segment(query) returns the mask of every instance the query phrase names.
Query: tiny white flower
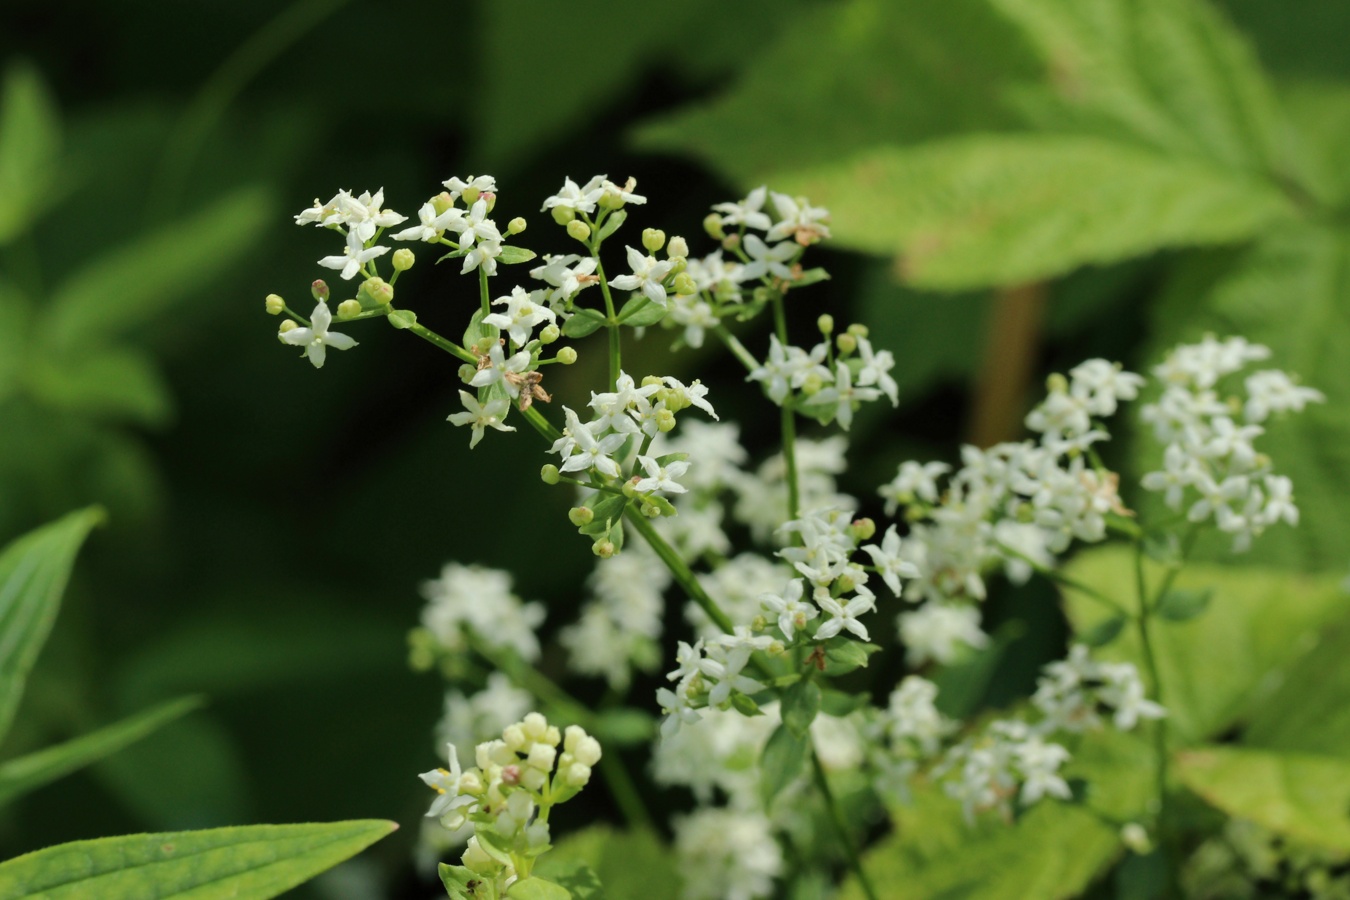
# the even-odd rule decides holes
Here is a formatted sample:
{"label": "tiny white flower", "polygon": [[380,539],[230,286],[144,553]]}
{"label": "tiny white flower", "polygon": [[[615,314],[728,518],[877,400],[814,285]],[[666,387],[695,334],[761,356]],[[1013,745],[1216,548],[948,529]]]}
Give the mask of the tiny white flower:
{"label": "tiny white flower", "polygon": [[322,368],[326,357],[326,347],[330,346],[336,349],[343,350],[356,346],[357,342],[349,336],[328,330],[332,320],[332,316],[325,303],[319,301],[311,315],[311,325],[307,327],[299,327],[280,333],[281,340],[288,344],[305,347],[304,357],[309,359],[315,368]]}
{"label": "tiny white flower", "polygon": [[552,323],[557,319],[555,313],[543,304],[543,291],[526,293],[523,288],[516,286],[510,295],[493,300],[493,305],[506,305],[507,309],[505,313],[493,313],[483,318],[483,322],[508,332],[513,344],[522,347],[527,343],[534,328],[546,321]]}
{"label": "tiny white flower", "polygon": [[771,194],[774,205],[781,220],[767,233],[767,240],[775,241],[790,237],[803,247],[831,236],[829,229],[825,223],[829,220],[829,212],[823,208],[812,207],[802,199],[796,199],[776,192]]}
{"label": "tiny white flower", "polygon": [[818,627],[814,637],[818,641],[826,640],[839,634],[842,630],[846,629],[864,641],[870,640],[867,627],[857,620],[857,616],[872,611],[875,607],[875,599],[872,595],[860,593],[845,605],[829,595],[828,591],[821,589],[816,592],[815,600],[824,612],[830,614],[831,618]]}
{"label": "tiny white flower", "polygon": [[900,578],[919,578],[921,573],[914,562],[900,558],[901,542],[895,525],[891,525],[884,536],[881,545],[871,544],[863,546],[863,550],[870,556],[885,582],[897,598],[902,594]]}
{"label": "tiny white flower", "polygon": [[419,225],[408,228],[391,236],[393,240],[410,240],[434,242],[440,239],[444,231],[450,227],[450,223],[464,215],[464,210],[452,206],[438,215],[431,201],[422,205],[418,211]]}
{"label": "tiny white flower", "polygon": [[662,283],[669,274],[674,265],[672,260],[659,261],[651,256],[645,256],[629,245],[626,249],[628,262],[633,274],[619,276],[610,280],[609,285],[615,289],[634,291],[640,290],[653,302],[665,308],[667,300],[666,290]]}
{"label": "tiny white flower", "polygon": [[457,177],[452,177],[442,183],[454,199],[460,198],[466,190],[472,189],[480,193],[496,193],[497,189],[494,176],[469,176],[468,180],[462,180]]}
{"label": "tiny white flower", "polygon": [[804,586],[800,579],[793,579],[787,586],[781,596],[767,592],[759,595],[759,600],[763,607],[777,616],[777,623],[787,640],[791,641],[796,631],[804,628],[806,623],[820,615],[816,607],[802,601]]}
{"label": "tiny white flower", "polygon": [[789,242],[776,244],[771,247],[755,234],[746,234],[742,245],[751,262],[745,264],[741,276],[747,280],[761,278],[771,274],[781,279],[792,280],[792,272],[786,263],[796,257],[801,248]]}
{"label": "tiny white flower", "polygon": [[564,186],[556,194],[545,199],[541,212],[554,208],[563,208],[589,214],[595,212],[597,202],[604,193],[603,176],[598,176],[587,183],[584,188],[580,188],[570,178],[565,178]]}
{"label": "tiny white flower", "polygon": [[347,234],[347,247],[344,255],[324,257],[317,262],[320,266],[341,271],[341,277],[345,280],[351,280],[367,262],[388,252],[390,248],[386,246],[374,246],[367,249],[354,229]]}
{"label": "tiny white flower", "polygon": [[505,432],[516,431],[515,427],[503,425],[503,420],[509,412],[510,401],[502,396],[481,406],[473,395],[461,389],[459,396],[467,411],[458,413],[453,413],[448,416],[448,421],[457,426],[472,424],[472,432],[470,444],[471,450],[483,438],[485,428],[490,427],[496,430]]}
{"label": "tiny white flower", "polygon": [[768,215],[762,211],[767,195],[767,186],[760,186],[750,192],[747,197],[737,203],[725,202],[714,205],[711,209],[721,214],[723,226],[742,226],[767,232],[771,227],[771,221]]}
{"label": "tiny white flower", "polygon": [[640,480],[634,485],[634,489],[639,492],[662,491],[668,494],[678,494],[687,492],[687,488],[677,483],[674,479],[681,477],[689,467],[688,461],[672,461],[663,466],[652,456],[639,456],[638,461],[648,477]]}

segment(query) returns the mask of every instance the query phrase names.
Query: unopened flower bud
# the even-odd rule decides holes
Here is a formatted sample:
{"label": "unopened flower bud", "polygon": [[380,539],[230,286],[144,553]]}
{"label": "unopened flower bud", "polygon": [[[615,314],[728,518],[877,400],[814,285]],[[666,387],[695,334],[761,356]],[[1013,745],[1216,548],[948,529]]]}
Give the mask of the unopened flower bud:
{"label": "unopened flower bud", "polygon": [[671,238],[667,245],[667,254],[670,259],[683,259],[687,258],[689,251],[687,241],[682,237],[677,235]]}
{"label": "unopened flower bud", "polygon": [[562,742],[562,734],[556,726],[549,725],[540,741],[548,746],[556,748]]}
{"label": "unopened flower bud", "polygon": [[313,298],[317,301],[322,302],[326,302],[330,295],[330,291],[326,281],[319,279],[312,282],[311,291]]}
{"label": "unopened flower bud", "polygon": [[476,187],[468,186],[461,193],[461,197],[466,205],[471,207],[481,196],[480,190]]}
{"label": "unopened flower bud", "polygon": [[455,199],[447,192],[443,192],[433,197],[430,201],[437,215],[443,214],[455,205]]}
{"label": "unopened flower bud", "polygon": [[634,476],[624,483],[621,489],[624,496],[630,499],[635,498],[638,494],[636,489],[636,485],[640,480],[639,476]]}
{"label": "unopened flower bud", "polygon": [[1144,827],[1137,822],[1129,822],[1120,829],[1120,837],[1125,846],[1138,855],[1146,855],[1153,851],[1153,843]]}
{"label": "unopened flower bud", "polygon": [[642,387],[656,386],[658,387],[662,385],[663,381],[661,377],[656,375],[649,375],[644,377],[641,383]]}
{"label": "unopened flower bud", "polygon": [[476,374],[477,370],[474,366],[466,363],[460,366],[458,370],[459,378],[466,384],[470,382]]}
{"label": "unopened flower bud", "polygon": [[575,219],[568,223],[566,228],[568,235],[577,240],[583,242],[588,241],[591,233],[591,229],[586,223],[577,219]]}
{"label": "unopened flower bud", "polygon": [[640,513],[648,518],[656,518],[660,517],[661,513],[660,507],[645,498],[640,507]]}
{"label": "unopened flower bud", "polygon": [[370,298],[381,305],[386,305],[393,301],[394,293],[393,287],[381,278],[373,277],[368,279],[363,283],[362,287]]}
{"label": "unopened flower bud", "polygon": [[588,767],[592,767],[598,763],[602,755],[601,745],[594,737],[583,734],[573,748],[569,751],[577,762]]}
{"label": "unopened flower bud", "polygon": [[523,773],[521,777],[521,783],[524,787],[537,792],[542,790],[547,780],[547,775],[544,771],[534,768],[528,768]]}
{"label": "unopened flower bud", "polygon": [[490,877],[502,868],[501,864],[483,849],[475,836],[470,839],[461,860],[463,866],[479,876]]}
{"label": "unopened flower bud", "polygon": [[545,464],[542,468],[540,473],[541,479],[544,483],[552,485],[559,483],[560,477],[560,471],[556,465],[550,464]]}
{"label": "unopened flower bud", "polygon": [[285,304],[283,298],[276,294],[269,294],[265,299],[265,308],[268,314],[277,315],[284,311]]}
{"label": "unopened flower bud", "polygon": [[348,299],[341,302],[337,307],[336,312],[339,317],[353,317],[358,315],[363,311],[360,302],[354,299]]}
{"label": "unopened flower bud", "polygon": [[665,244],[666,236],[663,230],[651,228],[646,228],[642,233],[642,243],[649,253],[656,254]]}
{"label": "unopened flower bud", "polygon": [[504,785],[513,786],[520,784],[521,778],[521,768],[517,765],[510,765],[503,768],[501,772],[501,780]]}
{"label": "unopened flower bud", "polygon": [[869,330],[867,326],[861,323],[853,323],[848,326],[847,332],[858,338],[867,338],[869,334]]}
{"label": "unopened flower bud", "polygon": [[279,326],[279,334],[283,334],[292,330],[299,326],[295,320],[287,319],[281,322]]}
{"label": "unopened flower bud", "polygon": [[833,333],[835,326],[834,318],[829,314],[822,314],[817,321],[817,326],[822,335],[828,336]]}
{"label": "unopened flower bud", "polygon": [[849,574],[845,574],[838,577],[834,583],[839,595],[846,593],[851,592],[856,588],[856,584],[853,578]]}
{"label": "unopened flower bud", "polygon": [[582,527],[591,523],[594,518],[593,510],[585,506],[570,508],[568,515],[572,524],[577,527]]}
{"label": "unopened flower bud", "polygon": [[762,613],[754,617],[750,624],[751,630],[757,633],[763,632],[768,626],[768,620]]}
{"label": "unopened flower bud", "polygon": [[539,741],[544,737],[549,726],[547,720],[542,713],[530,712],[524,716],[520,724],[527,738],[531,741]]}
{"label": "unopened flower bud", "polygon": [[676,422],[675,414],[670,409],[663,409],[658,411],[656,418],[658,430],[662,432],[668,432],[674,429]]}
{"label": "unopened flower bud", "polygon": [[816,373],[812,372],[805,378],[800,392],[805,396],[812,396],[820,391],[824,385],[820,376]]}
{"label": "unopened flower bud", "polygon": [[607,559],[613,556],[617,549],[611,541],[606,540],[595,542],[592,547],[593,553],[598,557]]}
{"label": "unopened flower bud", "polygon": [[845,332],[836,337],[836,346],[840,353],[847,354],[851,354],[857,350],[857,338],[849,332]]}
{"label": "unopened flower bud", "polygon": [[724,237],[721,242],[722,248],[728,251],[733,251],[740,246],[741,242],[740,234],[731,234]]}
{"label": "unopened flower bud", "polygon": [[547,771],[552,769],[557,754],[554,748],[544,743],[536,743],[530,749],[525,763],[533,768]]}
{"label": "unopened flower bud", "polygon": [[869,540],[876,534],[876,524],[870,517],[864,517],[856,520],[850,525],[850,530],[856,541],[864,541]]}
{"label": "unopened flower bud", "polygon": [[576,349],[569,346],[560,349],[555,357],[561,365],[573,365],[577,360],[578,355]]}
{"label": "unopened flower bud", "polygon": [[485,356],[489,354],[493,346],[500,344],[500,339],[489,335],[484,335],[479,337],[475,344],[475,346],[481,355]]}
{"label": "unopened flower bud", "polygon": [[527,741],[524,730],[519,723],[515,723],[504,728],[502,734],[502,739],[505,743],[507,747],[514,751],[518,751],[526,745]]}
{"label": "unopened flower bud", "polygon": [[[787,649],[783,642],[779,640],[773,640],[766,649],[765,652],[771,656],[781,656],[785,653]],[[803,627],[803,624],[797,627]]]}
{"label": "unopened flower bud", "polygon": [[391,257],[392,263],[394,270],[400,272],[408,270],[414,266],[415,258],[414,252],[407,248],[401,248],[394,251]]}
{"label": "unopened flower bud", "polygon": [[686,296],[697,293],[697,286],[693,278],[686,272],[676,275],[673,281],[673,290],[677,295]]}
{"label": "unopened flower bud", "polygon": [[585,765],[579,762],[575,763],[566,770],[566,781],[570,784],[579,787],[585,786],[589,782],[591,775],[591,767]]}
{"label": "unopened flower bud", "polygon": [[1046,383],[1047,389],[1050,393],[1066,393],[1068,389],[1068,382],[1064,375],[1060,373],[1053,373],[1047,377]]}
{"label": "unopened flower bud", "polygon": [[515,235],[521,233],[526,230],[527,224],[526,220],[522,217],[515,217],[508,222],[507,230],[509,234]]}
{"label": "unopened flower bud", "polygon": [[554,206],[551,211],[552,218],[557,224],[566,226],[576,218],[576,211],[570,208],[559,206]]}
{"label": "unopened flower bud", "polygon": [[549,324],[539,333],[538,338],[542,344],[550,344],[558,340],[561,334],[560,330],[556,324]]}
{"label": "unopened flower bud", "polygon": [[703,226],[706,233],[712,238],[716,240],[722,240],[724,236],[723,223],[721,217],[715,213],[710,213],[703,219]]}

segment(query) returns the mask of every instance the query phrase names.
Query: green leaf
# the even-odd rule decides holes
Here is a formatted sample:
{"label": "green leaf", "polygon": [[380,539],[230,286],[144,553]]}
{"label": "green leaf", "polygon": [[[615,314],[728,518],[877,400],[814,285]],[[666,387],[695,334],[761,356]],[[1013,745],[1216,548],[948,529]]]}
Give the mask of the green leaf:
{"label": "green leaf", "polygon": [[779,39],[754,60],[728,92],[710,102],[701,102],[639,128],[635,138],[638,147],[664,152],[683,152],[708,163],[747,189],[775,172],[826,163],[864,147],[913,143],[976,129],[995,130],[1013,127],[1017,120],[1004,101],[1007,83],[1038,78],[1040,69],[1034,53],[1016,29],[984,0],[857,0],[817,7],[794,17]]}
{"label": "green leaf", "polygon": [[594,732],[603,745],[612,745],[620,747],[645,744],[655,737],[657,726],[656,718],[644,709],[625,707],[599,711],[594,718]]}
{"label": "green leaf", "polygon": [[610,492],[602,492],[591,508],[594,517],[590,523],[582,526],[578,529],[581,534],[594,535],[604,534],[611,530],[614,524],[621,520],[624,508],[628,500],[624,495]]}
{"label": "green leaf", "polygon": [[572,894],[565,888],[552,882],[536,877],[529,877],[513,883],[506,893],[507,897],[513,900],[570,900]]}
{"label": "green leaf", "polygon": [[618,312],[617,318],[623,324],[633,327],[645,327],[657,324],[665,317],[668,309],[653,302],[643,294],[637,294],[626,301]]}
{"label": "green leaf", "polygon": [[1016,620],[1002,624],[994,633],[990,645],[955,662],[945,665],[931,677],[938,688],[937,707],[947,716],[957,719],[966,719],[979,710],[1000,665],[1006,658],[1011,647],[1025,635],[1027,628],[1022,622]]}
{"label": "green leaf", "polygon": [[822,696],[820,687],[813,681],[802,680],[792,685],[783,693],[781,701],[781,712],[783,724],[797,737],[807,737],[811,725],[821,708]]}
{"label": "green leaf", "polygon": [[533,251],[522,247],[508,245],[502,247],[501,253],[498,257],[498,262],[507,265],[524,263],[536,258],[537,254]]}
{"label": "green leaf", "polygon": [[[972,900],[1023,900],[1028,897],[1063,898],[1078,896],[1120,855],[1119,822],[1135,820],[1144,813],[1151,789],[1151,750],[1144,742],[1129,734],[1101,732],[1086,735],[1064,773],[1068,778],[1087,782],[1086,803],[1040,802],[1011,824],[989,814],[967,825],[959,804],[930,782],[916,785],[913,803],[893,810],[896,830],[863,854],[863,866],[877,886],[903,886],[904,896]],[[839,900],[861,900],[864,895],[855,879],[850,879],[839,893]]]}
{"label": "green leaf", "polygon": [[41,212],[50,207],[65,192],[55,184],[61,139],[58,111],[36,69],[25,63],[14,63],[7,69],[0,104],[0,247],[26,231]]}
{"label": "green leaf", "polygon": [[[540,858],[534,873],[566,885],[565,876],[580,863],[592,870],[604,887],[604,896],[615,899],[640,897],[644,900],[679,900],[682,880],[673,853],[656,835],[643,830],[623,831],[602,825],[585,828],[560,839],[551,852]],[[588,896],[577,891],[579,900]]]}
{"label": "green leaf", "polygon": [[1115,615],[1101,620],[1096,624],[1079,635],[1077,640],[1090,647],[1105,647],[1117,639],[1129,621],[1125,616]]}
{"label": "green leaf", "polygon": [[985,135],[934,142],[913,149],[881,148],[817,168],[779,175],[780,186],[831,210],[834,245],[885,255],[900,255],[900,273],[913,286],[950,290],[1025,283],[1062,274],[1083,265],[1110,263],[1169,247],[1221,244],[1247,239],[1291,212],[1278,189],[1254,177],[1224,171],[1206,163],[1099,138],[1056,135]]}
{"label": "green leaf", "polygon": [[881,649],[878,645],[863,642],[850,638],[839,636],[829,640],[825,646],[825,674],[833,676],[842,675],[868,665],[869,656]]}
{"label": "green leaf", "polygon": [[1247,819],[1302,842],[1344,853],[1350,852],[1350,759],[1225,747],[1215,747],[1179,753],[1177,773],[1184,784],[1214,806],[1234,817]]}
{"label": "green leaf", "polygon": [[764,714],[754,699],[747,695],[738,692],[734,692],[731,697],[732,706],[743,715],[749,717],[759,716]]}
{"label": "green leaf", "polygon": [[1169,156],[1205,158],[1234,171],[1281,173],[1286,171],[1287,128],[1257,60],[1241,35],[1206,0],[1103,0],[1089,5],[1069,0],[992,0],[991,5],[1015,23],[1039,52],[1047,74],[1042,87],[1023,89],[1021,101],[1043,127],[1131,139],[1164,150]]}
{"label": "green leaf", "polygon": [[622,209],[611,212],[602,225],[596,239],[597,244],[611,237],[619,229],[626,220],[628,214],[626,210]]}
{"label": "green leaf", "polygon": [[412,310],[406,309],[395,309],[388,314],[387,318],[391,326],[396,329],[403,330],[410,328],[417,323],[417,316]]}
{"label": "green leaf", "polygon": [[281,894],[355,854],[396,830],[397,824],[373,819],[333,823],[245,826],[196,831],[133,835],[74,842],[44,849],[0,863],[0,900],[41,897],[45,900],[152,897],[158,900],[264,900]]}
{"label": "green leaf", "polygon": [[[605,892],[598,876],[584,861],[572,860],[563,863],[548,872],[551,879],[559,885],[567,889],[576,900],[605,900]],[[544,869],[542,863],[539,868]]]}
{"label": "green leaf", "polygon": [[795,733],[785,724],[779,724],[766,743],[760,761],[761,795],[767,804],[800,775],[804,772],[811,749],[809,737]]}
{"label": "green leaf", "polygon": [[584,337],[606,325],[606,319],[604,315],[592,309],[583,308],[576,310],[574,315],[565,322],[562,329],[564,335],[574,338]]}
{"label": "green leaf", "polygon": [[135,333],[177,304],[198,299],[214,280],[233,269],[259,238],[273,214],[273,202],[262,189],[242,189],[202,209],[199,213],[95,258],[58,287],[42,323],[44,339],[53,347],[84,349],[89,342],[100,342]]}
{"label": "green leaf", "polygon": [[1266,749],[1350,757],[1350,667],[1344,664],[1350,656],[1350,621],[1342,618],[1321,635],[1315,647],[1290,668],[1287,675],[1265,701],[1254,708],[1242,737],[1244,745]]}
{"label": "green leaf", "polygon": [[90,530],[105,519],[102,510],[93,507],[69,514],[18,539],[0,551],[0,740],[8,732],[21,697],[27,677],[54,623],[76,554]]}
{"label": "green leaf", "polygon": [[116,752],[201,705],[201,699],[189,697],[171,701],[69,741],[0,764],[0,805]]}
{"label": "green leaf", "polygon": [[1156,612],[1159,617],[1167,620],[1180,622],[1192,619],[1202,614],[1208,607],[1213,591],[1208,589],[1174,589],[1165,592],[1158,602]]}
{"label": "green leaf", "polygon": [[[1267,698],[1285,671],[1310,649],[1319,630],[1343,613],[1345,600],[1338,578],[1300,576],[1265,568],[1190,564],[1178,574],[1176,589],[1213,589],[1213,614],[1183,622],[1153,624],[1150,633],[1166,695],[1169,726],[1180,741],[1193,743],[1224,732]],[[1132,613],[1136,608],[1133,549],[1121,546],[1095,549],[1076,556],[1065,569],[1067,576],[1089,585],[1117,586],[1111,597]],[[1115,615],[1092,599],[1065,589],[1066,611],[1075,634],[1083,634]],[[1132,662],[1145,672],[1136,628],[1129,628],[1113,643],[1095,654],[1105,660]],[[1157,590],[1164,570],[1146,562],[1145,573],[1150,592]]]}
{"label": "green leaf", "polygon": [[89,353],[58,353],[49,358],[42,358],[29,369],[27,384],[33,397],[51,408],[84,416],[116,420],[126,420],[149,426],[164,425],[169,417],[172,405],[168,387],[148,355],[131,350],[110,349]]}
{"label": "green leaf", "polygon": [[438,873],[452,900],[471,900],[468,890],[469,883],[477,880],[478,876],[468,869],[462,866],[454,866],[440,862],[438,866]]}
{"label": "green leaf", "polygon": [[[1302,518],[1296,528],[1281,524],[1267,529],[1254,543],[1246,559],[1303,570],[1344,572],[1346,539],[1350,532],[1350,505],[1343,500],[1350,487],[1350,366],[1350,283],[1344,276],[1350,264],[1350,233],[1307,225],[1278,230],[1247,250],[1192,256],[1175,274],[1163,296],[1154,304],[1150,331],[1157,336],[1152,359],[1177,342],[1194,340],[1207,333],[1240,335],[1272,349],[1271,359],[1254,368],[1273,367],[1289,371],[1325,394],[1327,402],[1263,423],[1267,431],[1257,441],[1257,449],[1271,457],[1275,472],[1291,477]],[[1148,434],[1140,434],[1134,451],[1136,473],[1161,469],[1162,447]],[[1217,536],[1201,543],[1198,551],[1206,557],[1228,559],[1231,540]]]}
{"label": "green leaf", "polygon": [[871,702],[871,698],[866,694],[850,694],[831,689],[824,689],[822,693],[820,710],[828,715],[842,718],[857,710],[865,707]]}

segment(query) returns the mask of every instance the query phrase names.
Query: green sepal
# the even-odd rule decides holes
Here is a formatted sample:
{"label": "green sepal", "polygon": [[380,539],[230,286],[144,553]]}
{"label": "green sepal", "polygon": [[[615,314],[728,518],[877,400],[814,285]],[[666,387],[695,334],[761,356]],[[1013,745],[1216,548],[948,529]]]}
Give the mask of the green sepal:
{"label": "green sepal", "polygon": [[497,258],[498,263],[509,265],[523,263],[534,259],[538,256],[535,252],[522,247],[514,246],[503,246],[501,253]]}
{"label": "green sepal", "polygon": [[605,316],[595,310],[587,308],[576,309],[573,316],[564,323],[562,330],[564,335],[574,338],[580,338],[591,334],[607,324]]}
{"label": "green sepal", "polygon": [[634,327],[644,327],[657,324],[669,313],[667,308],[653,302],[645,294],[639,294],[632,297],[622,305],[616,319],[622,324]]}
{"label": "green sepal", "polygon": [[417,316],[412,310],[406,309],[397,309],[391,311],[387,317],[390,324],[396,329],[402,330],[410,328],[417,323]]}
{"label": "green sepal", "polygon": [[804,735],[795,734],[785,723],[779,725],[766,743],[761,758],[761,795],[767,804],[789,784],[799,776],[804,769],[810,749],[809,739]]}
{"label": "green sepal", "polygon": [[1213,595],[1213,589],[1197,589],[1171,588],[1158,601],[1155,611],[1159,617],[1170,621],[1179,622],[1187,621],[1200,615],[1206,610]]}
{"label": "green sepal", "polygon": [[825,674],[833,676],[845,674],[854,670],[867,667],[870,655],[881,649],[878,645],[837,636],[825,643]]}
{"label": "green sepal", "polygon": [[784,691],[781,702],[781,711],[783,724],[798,737],[805,737],[809,732],[810,727],[820,709],[822,700],[821,688],[813,681],[801,680]]}
{"label": "green sepal", "polygon": [[614,234],[627,218],[627,214],[626,210],[618,210],[611,213],[606,219],[595,239],[597,244],[605,240]]}

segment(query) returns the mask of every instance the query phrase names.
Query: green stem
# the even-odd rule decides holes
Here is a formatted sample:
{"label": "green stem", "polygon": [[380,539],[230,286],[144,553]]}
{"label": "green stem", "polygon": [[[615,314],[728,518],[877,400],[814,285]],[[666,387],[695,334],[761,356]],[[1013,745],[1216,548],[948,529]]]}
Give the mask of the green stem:
{"label": "green stem", "polygon": [[612,388],[616,390],[621,370],[621,351],[620,328],[616,313],[616,309],[606,276],[597,250],[592,248],[592,255],[597,264],[596,272],[604,299],[606,311],[606,326],[608,333],[609,377]]}
{"label": "green stem", "polygon": [[1122,617],[1133,618],[1125,607],[1091,587],[1045,566],[1033,558],[1010,546],[1000,542],[997,545],[1000,552],[1025,562],[1038,574],[1051,581],[1079,592],[1091,599],[1109,608]]}
{"label": "green stem", "polygon": [[668,568],[672,576],[685,592],[709,617],[721,630],[728,634],[734,633],[734,624],[702,587],[695,575],[678,553],[664,540],[641,512],[630,505],[625,510],[628,520]]}
{"label": "green stem", "polygon": [[732,353],[749,372],[760,368],[760,364],[741,342],[723,325],[719,324],[712,329]]}
{"label": "green stem", "polygon": [[814,781],[824,800],[828,809],[830,818],[845,852],[849,866],[868,900],[877,900],[878,895],[863,867],[846,825],[841,808],[828,782],[827,776],[813,745],[810,750]]}
{"label": "green stem", "polygon": [[473,354],[446,338],[434,332],[422,325],[414,323],[407,330],[411,332],[465,362],[475,365],[479,362]]}
{"label": "green stem", "polygon": [[[483,318],[491,314],[488,279],[486,272],[480,265],[479,270],[480,298],[480,306]],[[480,324],[481,333],[486,336],[491,336],[491,326],[484,324]]]}
{"label": "green stem", "polygon": [[[788,494],[788,516],[791,520],[799,514],[800,500],[797,467],[795,453],[795,414],[793,398],[789,393],[781,406],[780,421]],[[780,342],[784,347],[788,346],[787,326],[783,300],[781,293],[775,293],[772,302],[776,333]]]}
{"label": "green stem", "polygon": [[[1142,542],[1135,542],[1135,575],[1139,606],[1139,611],[1136,621],[1144,663],[1152,684],[1155,703],[1163,704],[1163,690],[1150,633],[1149,620],[1156,605],[1149,601],[1144,572]],[[1156,814],[1159,825],[1163,822],[1166,803],[1168,768],[1166,717],[1156,719],[1154,727]]]}

